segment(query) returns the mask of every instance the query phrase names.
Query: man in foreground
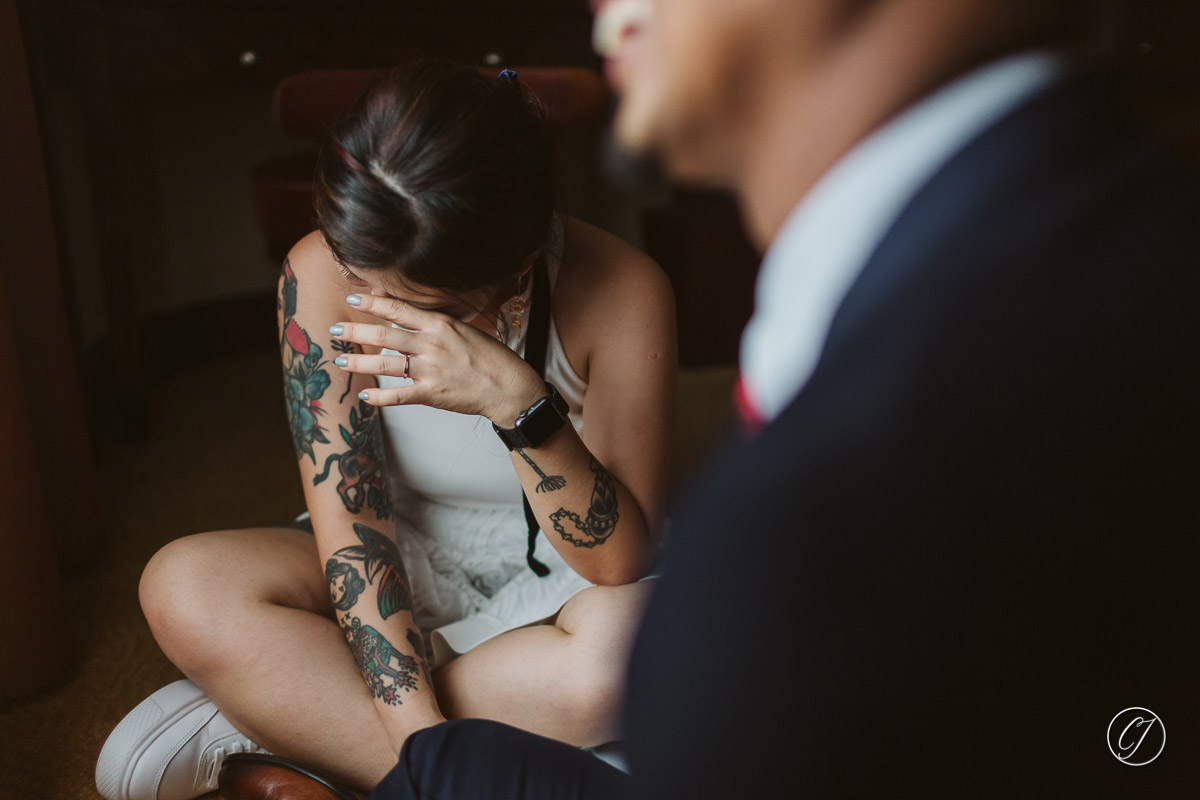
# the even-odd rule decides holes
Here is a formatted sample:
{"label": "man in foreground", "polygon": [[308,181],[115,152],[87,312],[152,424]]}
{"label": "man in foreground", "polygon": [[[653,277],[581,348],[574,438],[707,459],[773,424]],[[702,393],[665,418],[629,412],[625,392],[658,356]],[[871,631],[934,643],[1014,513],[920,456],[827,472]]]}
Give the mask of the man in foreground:
{"label": "man in foreground", "polygon": [[1180,797],[1200,781],[1200,689],[1195,678],[1200,467],[1197,190],[1181,165],[1130,125],[1115,85],[1086,67],[1087,53],[1105,9],[1089,0],[614,0],[601,10],[612,77],[621,96],[616,133],[632,152],[656,157],[677,177],[736,190],[751,235],[766,249],[754,319],[743,338],[741,397],[759,432],[725,455],[677,513],[674,546],[634,650],[625,712],[631,782],[552,743],[477,720],[448,723],[413,736],[375,796],[904,797]]}

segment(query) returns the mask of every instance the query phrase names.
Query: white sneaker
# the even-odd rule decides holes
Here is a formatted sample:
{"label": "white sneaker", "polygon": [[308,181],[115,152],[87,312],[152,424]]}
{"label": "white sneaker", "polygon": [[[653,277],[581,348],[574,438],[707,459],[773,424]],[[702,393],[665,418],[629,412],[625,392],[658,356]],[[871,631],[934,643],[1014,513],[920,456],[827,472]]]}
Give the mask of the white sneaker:
{"label": "white sneaker", "polygon": [[109,800],[188,800],[217,788],[217,777],[226,754],[238,752],[266,752],[234,728],[199,687],[186,678],[165,686],[135,707],[113,730],[101,751],[96,768],[96,786],[101,795]]}

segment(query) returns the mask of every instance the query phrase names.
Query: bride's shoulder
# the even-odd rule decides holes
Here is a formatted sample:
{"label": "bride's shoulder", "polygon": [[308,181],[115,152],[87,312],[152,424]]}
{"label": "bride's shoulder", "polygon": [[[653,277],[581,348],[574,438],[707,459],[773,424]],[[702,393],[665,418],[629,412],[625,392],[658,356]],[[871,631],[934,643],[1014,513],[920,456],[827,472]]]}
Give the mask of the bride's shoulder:
{"label": "bride's shoulder", "polygon": [[347,288],[346,282],[340,275],[337,261],[320,232],[314,231],[303,238],[290,250],[284,262],[280,279],[280,291],[289,291],[298,297],[300,306],[309,310],[309,313],[340,311]]}
{"label": "bride's shoulder", "polygon": [[331,282],[337,274],[337,261],[319,231],[313,231],[298,241],[289,251],[285,260],[285,273],[290,271],[297,280],[306,280],[310,282],[323,284]]}
{"label": "bride's shoulder", "polygon": [[[602,353],[642,354],[652,360],[674,352],[675,322],[674,295],[665,273],[653,259],[623,240],[597,227],[578,220],[568,219],[564,227],[565,235],[560,270],[553,297],[553,314],[567,357],[577,374],[590,381],[609,372],[595,367],[604,360]],[[661,363],[673,363],[673,356]]]}
{"label": "bride's shoulder", "polygon": [[663,270],[652,258],[622,239],[594,225],[577,219],[565,217],[563,227],[563,247],[558,279],[555,289],[555,307],[591,317],[607,314],[615,307],[637,312],[665,312],[673,307],[673,296],[670,284]]}

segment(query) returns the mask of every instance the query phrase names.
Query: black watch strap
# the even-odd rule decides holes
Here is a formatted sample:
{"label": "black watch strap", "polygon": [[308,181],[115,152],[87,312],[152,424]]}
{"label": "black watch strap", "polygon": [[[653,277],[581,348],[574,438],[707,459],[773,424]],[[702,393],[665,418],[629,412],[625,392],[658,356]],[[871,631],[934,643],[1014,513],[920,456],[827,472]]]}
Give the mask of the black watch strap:
{"label": "black watch strap", "polygon": [[568,419],[569,406],[553,384],[545,382],[547,394],[519,414],[514,428],[501,428],[493,423],[493,428],[509,450],[520,449],[536,449],[561,428]]}

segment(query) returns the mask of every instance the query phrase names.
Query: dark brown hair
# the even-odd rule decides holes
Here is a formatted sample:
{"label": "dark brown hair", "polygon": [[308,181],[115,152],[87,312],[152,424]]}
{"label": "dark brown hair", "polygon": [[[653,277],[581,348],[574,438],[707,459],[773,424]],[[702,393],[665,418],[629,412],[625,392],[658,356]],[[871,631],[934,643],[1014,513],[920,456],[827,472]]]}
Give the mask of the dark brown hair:
{"label": "dark brown hair", "polygon": [[537,100],[512,77],[486,78],[475,69],[425,60],[381,74],[334,124],[319,160],[314,200],[319,228],[336,258],[349,267],[365,270],[391,269],[407,284],[454,292],[466,292],[492,287],[517,274],[526,259],[545,244],[553,213],[553,161],[550,135],[543,110]]}

